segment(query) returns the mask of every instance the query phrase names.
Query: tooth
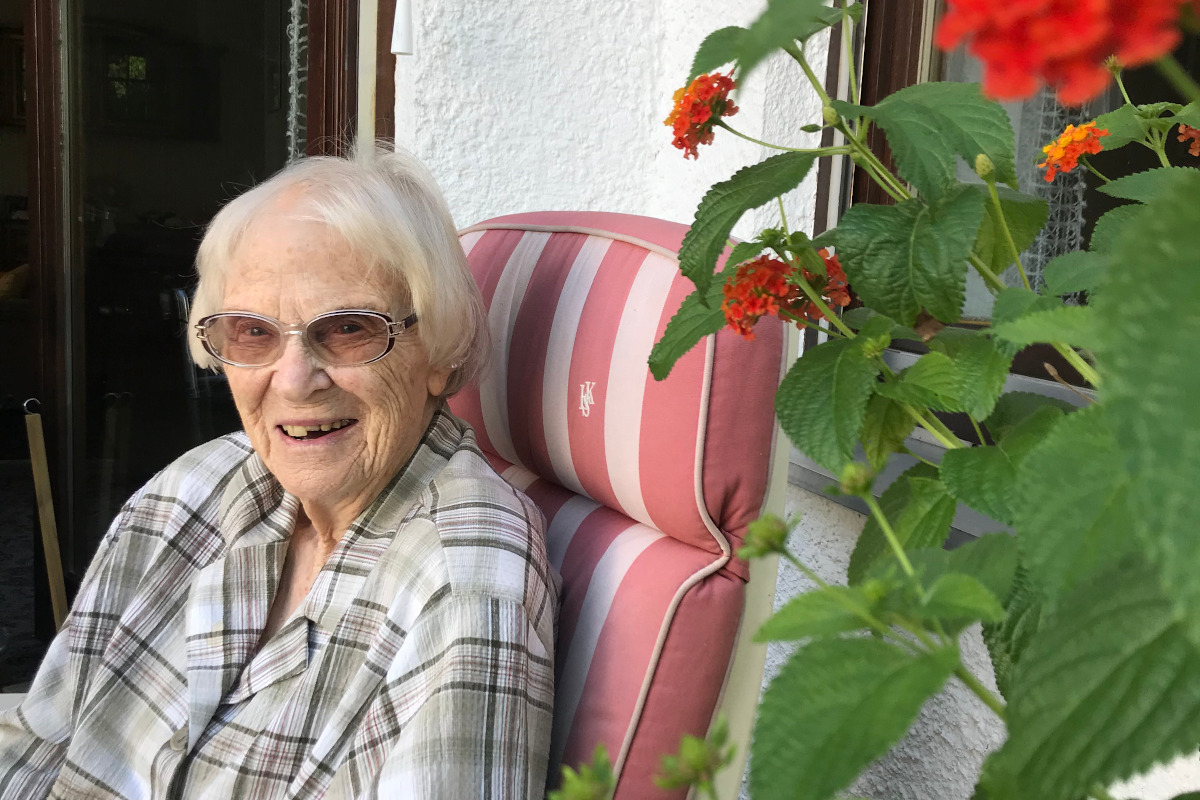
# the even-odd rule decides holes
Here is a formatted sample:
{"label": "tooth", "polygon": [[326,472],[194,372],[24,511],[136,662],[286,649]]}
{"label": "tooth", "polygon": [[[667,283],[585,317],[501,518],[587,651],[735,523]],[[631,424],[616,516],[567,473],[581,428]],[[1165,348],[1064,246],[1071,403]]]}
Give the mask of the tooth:
{"label": "tooth", "polygon": [[331,430],[333,425],[329,424],[323,424],[319,427],[322,432],[326,432]]}

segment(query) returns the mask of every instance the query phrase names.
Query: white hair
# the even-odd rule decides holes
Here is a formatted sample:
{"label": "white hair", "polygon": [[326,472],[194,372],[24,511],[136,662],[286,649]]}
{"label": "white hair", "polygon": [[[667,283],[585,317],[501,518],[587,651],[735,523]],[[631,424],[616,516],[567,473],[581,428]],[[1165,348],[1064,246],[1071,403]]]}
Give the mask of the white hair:
{"label": "white hair", "polygon": [[409,303],[419,319],[416,330],[432,366],[453,369],[443,396],[451,395],[478,375],[487,361],[490,345],[487,321],[480,292],[470,272],[446,203],[431,173],[411,153],[393,150],[381,143],[357,150],[347,158],[323,156],[300,159],[224,206],[209,224],[196,256],[198,282],[189,319],[190,351],[198,366],[217,369],[220,365],[193,334],[196,321],[220,310],[236,249],[256,218],[287,193],[298,189],[311,216],[339,234],[368,266],[392,270],[407,290]]}

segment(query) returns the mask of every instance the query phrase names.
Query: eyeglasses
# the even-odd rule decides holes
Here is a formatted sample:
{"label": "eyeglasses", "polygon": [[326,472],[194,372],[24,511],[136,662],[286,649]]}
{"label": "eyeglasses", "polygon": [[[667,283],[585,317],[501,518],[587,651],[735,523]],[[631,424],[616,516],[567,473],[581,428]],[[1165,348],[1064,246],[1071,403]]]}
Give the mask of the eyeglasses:
{"label": "eyeglasses", "polygon": [[417,323],[417,314],[411,314],[397,323],[386,313],[360,309],[327,312],[303,323],[288,325],[266,316],[243,312],[223,312],[204,317],[195,325],[196,334],[209,354],[226,364],[251,368],[268,366],[280,358],[285,346],[285,334],[301,335],[310,352],[324,365],[333,366],[363,365],[383,358],[393,347],[395,338]]}

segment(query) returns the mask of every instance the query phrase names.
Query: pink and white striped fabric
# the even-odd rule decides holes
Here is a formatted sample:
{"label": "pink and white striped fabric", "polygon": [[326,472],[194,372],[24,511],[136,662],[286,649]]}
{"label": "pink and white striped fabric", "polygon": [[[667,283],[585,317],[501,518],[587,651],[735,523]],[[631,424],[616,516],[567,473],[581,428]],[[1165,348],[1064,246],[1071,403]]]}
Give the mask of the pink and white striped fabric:
{"label": "pink and white striped fabric", "polygon": [[684,797],[655,788],[652,778],[664,753],[675,752],[682,734],[704,735],[719,700],[741,614],[747,566],[732,554],[764,503],[774,436],[773,396],[786,364],[783,326],[774,319],[760,323],[752,344],[727,329],[708,338],[679,361],[667,381],[655,382],[647,368],[648,354],[693,285],[679,274],[675,255],[687,227],[643,217],[595,212],[544,212],[495,218],[463,231],[460,238],[486,302],[495,346],[492,368],[479,385],[466,388],[450,402],[454,412],[471,423],[496,470],[535,501],[547,516],[549,556],[564,578],[557,648],[557,686],[550,780],[556,784],[560,765],[589,761],[597,743],[605,743],[619,776],[617,798]]}

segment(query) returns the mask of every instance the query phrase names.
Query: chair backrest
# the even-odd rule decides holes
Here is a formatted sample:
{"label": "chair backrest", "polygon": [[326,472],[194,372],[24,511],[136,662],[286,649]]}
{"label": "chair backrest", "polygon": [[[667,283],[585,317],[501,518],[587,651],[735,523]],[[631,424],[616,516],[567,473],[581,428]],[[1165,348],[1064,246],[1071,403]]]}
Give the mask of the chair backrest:
{"label": "chair backrest", "polygon": [[[774,391],[789,362],[787,336],[778,319],[763,320],[752,343],[728,329],[711,336],[678,361],[667,381],[655,382],[647,367],[648,354],[693,285],[678,273],[676,253],[687,227],[650,218],[594,212],[544,212],[495,218],[462,231],[461,241],[487,305],[494,348],[491,372],[451,400],[452,410],[475,427],[481,446],[501,474],[537,502],[547,518],[549,558],[563,577],[557,644],[556,696],[550,783],[556,784],[560,766],[589,761],[598,742],[606,746],[619,776],[617,798],[682,797],[683,793],[658,791],[652,781],[662,755],[676,750],[682,734],[705,735],[722,695],[743,613],[748,566],[734,555],[748,523],[759,516],[782,463],[773,410]],[[750,694],[756,700],[762,659]]]}

